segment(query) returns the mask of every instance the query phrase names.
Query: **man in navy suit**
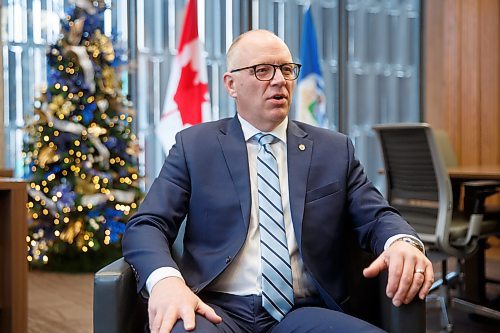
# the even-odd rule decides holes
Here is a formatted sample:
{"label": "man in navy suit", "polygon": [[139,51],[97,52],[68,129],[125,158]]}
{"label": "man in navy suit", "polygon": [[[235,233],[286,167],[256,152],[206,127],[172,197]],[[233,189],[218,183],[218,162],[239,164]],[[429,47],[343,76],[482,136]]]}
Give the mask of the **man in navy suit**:
{"label": "man in navy suit", "polygon": [[[282,40],[269,31],[255,30],[243,34],[234,41],[227,54],[228,71],[224,75],[224,84],[230,96],[234,98],[237,110],[235,117],[194,126],[179,133],[162,169],[137,213],[129,221],[123,242],[124,255],[136,274],[138,290],[149,294],[149,325],[152,332],[287,332],[381,332],[378,328],[342,312],[339,305],[346,297],[344,269],[349,259],[347,239],[353,234],[360,247],[379,256],[362,272],[367,277],[373,277],[388,268],[389,276],[386,292],[396,306],[410,302],[416,295],[424,300],[433,281],[432,267],[415,232],[383,198],[368,179],[354,153],[350,140],[342,134],[293,121],[288,118],[294,85],[301,66],[293,63],[289,49]],[[289,309],[280,317],[272,316],[263,303],[263,291],[259,218],[258,162],[259,146],[252,137],[261,133],[274,135],[277,142],[270,144],[277,164],[281,201],[274,204],[281,206],[292,278],[293,296]],[[172,259],[171,247],[186,217],[183,257],[177,263]]]}

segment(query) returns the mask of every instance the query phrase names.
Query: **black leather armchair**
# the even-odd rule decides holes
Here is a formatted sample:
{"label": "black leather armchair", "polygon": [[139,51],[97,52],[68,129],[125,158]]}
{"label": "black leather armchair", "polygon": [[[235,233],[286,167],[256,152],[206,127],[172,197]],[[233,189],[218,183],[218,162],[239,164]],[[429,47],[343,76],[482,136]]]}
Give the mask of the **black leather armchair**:
{"label": "black leather armchair", "polygon": [[[385,294],[387,275],[383,274],[377,279],[365,279],[362,275],[362,269],[374,258],[370,255],[355,249],[348,250],[351,255],[351,264],[349,268],[350,296],[347,301],[342,304],[343,309],[348,313],[366,320],[392,333],[425,333],[426,320],[425,315],[425,302],[417,299],[410,304],[395,308]],[[142,332],[147,321],[147,303],[142,297],[136,293],[136,282],[132,270],[128,264],[121,258],[105,267],[96,273],[94,280],[94,305],[93,309],[94,333],[111,333]]]}

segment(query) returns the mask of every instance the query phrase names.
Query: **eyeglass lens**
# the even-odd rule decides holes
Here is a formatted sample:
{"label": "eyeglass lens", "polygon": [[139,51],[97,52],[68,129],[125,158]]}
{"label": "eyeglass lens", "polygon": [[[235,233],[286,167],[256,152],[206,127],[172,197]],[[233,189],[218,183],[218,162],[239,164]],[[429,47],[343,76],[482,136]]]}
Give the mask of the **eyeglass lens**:
{"label": "eyeglass lens", "polygon": [[269,64],[263,64],[255,66],[255,76],[260,80],[271,80],[274,78],[276,69],[279,67],[283,76],[286,80],[295,80],[298,75],[298,66],[295,64],[271,65]]}

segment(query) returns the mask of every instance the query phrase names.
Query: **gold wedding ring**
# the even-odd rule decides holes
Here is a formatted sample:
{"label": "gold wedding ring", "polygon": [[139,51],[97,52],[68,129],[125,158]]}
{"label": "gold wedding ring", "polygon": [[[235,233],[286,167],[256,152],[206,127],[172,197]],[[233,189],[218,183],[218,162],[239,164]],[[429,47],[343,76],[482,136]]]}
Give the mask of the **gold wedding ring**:
{"label": "gold wedding ring", "polygon": [[424,274],[425,270],[420,268],[419,268],[415,269],[414,275],[415,274],[417,273]]}

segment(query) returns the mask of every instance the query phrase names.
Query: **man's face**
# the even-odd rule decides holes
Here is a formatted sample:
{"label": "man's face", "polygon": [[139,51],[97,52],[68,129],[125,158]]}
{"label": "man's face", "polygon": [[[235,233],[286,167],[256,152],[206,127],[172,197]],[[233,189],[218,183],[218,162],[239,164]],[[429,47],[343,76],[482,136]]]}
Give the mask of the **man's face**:
{"label": "man's face", "polygon": [[228,61],[228,71],[224,75],[224,82],[229,94],[235,99],[239,115],[261,131],[269,132],[283,121],[289,113],[295,81],[285,80],[280,69],[276,69],[275,77],[270,81],[260,81],[255,77],[253,69],[247,69],[233,73],[229,71],[240,68],[260,64],[272,64],[279,65],[292,62],[292,58],[288,47],[277,37],[267,32],[256,31],[248,34],[241,39],[230,54]]}

